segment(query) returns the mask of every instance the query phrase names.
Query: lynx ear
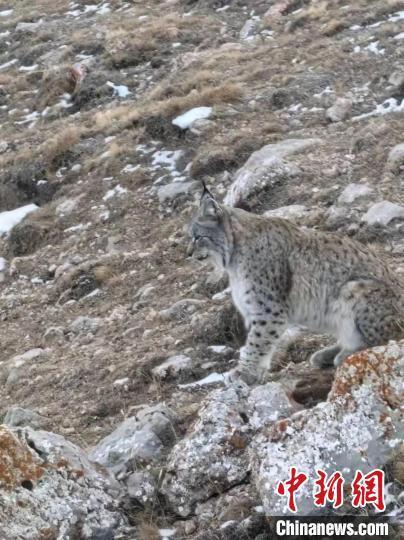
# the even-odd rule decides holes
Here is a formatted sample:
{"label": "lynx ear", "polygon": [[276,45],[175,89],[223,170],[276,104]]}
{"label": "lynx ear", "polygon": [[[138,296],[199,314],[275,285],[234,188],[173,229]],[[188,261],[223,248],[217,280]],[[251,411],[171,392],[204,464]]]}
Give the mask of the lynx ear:
{"label": "lynx ear", "polygon": [[219,204],[215,199],[213,195],[206,186],[205,182],[202,181],[203,188],[203,192],[201,198],[200,204],[201,214],[207,217],[217,218],[222,217],[223,211]]}

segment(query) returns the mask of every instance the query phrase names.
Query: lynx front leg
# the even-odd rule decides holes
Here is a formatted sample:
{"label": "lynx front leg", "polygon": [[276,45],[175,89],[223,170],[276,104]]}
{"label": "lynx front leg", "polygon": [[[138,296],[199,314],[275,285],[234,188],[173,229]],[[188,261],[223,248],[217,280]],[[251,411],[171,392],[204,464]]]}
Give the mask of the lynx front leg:
{"label": "lynx front leg", "polygon": [[284,311],[280,308],[267,308],[272,313],[260,314],[252,316],[246,343],[240,350],[240,360],[238,366],[230,372],[229,376],[230,382],[240,378],[248,384],[256,382],[260,375],[260,366],[264,360],[268,369],[270,369],[270,362],[268,358],[274,350],[277,343],[287,326],[287,320],[283,315]]}

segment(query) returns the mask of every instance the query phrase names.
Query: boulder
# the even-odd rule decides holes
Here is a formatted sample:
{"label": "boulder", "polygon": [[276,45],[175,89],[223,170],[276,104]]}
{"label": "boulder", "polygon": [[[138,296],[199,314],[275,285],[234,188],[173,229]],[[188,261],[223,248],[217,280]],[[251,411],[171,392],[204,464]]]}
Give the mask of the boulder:
{"label": "boulder", "polygon": [[267,145],[252,154],[244,165],[236,172],[234,180],[224,200],[225,204],[233,206],[240,202],[245,201],[253,194],[271,186],[279,180],[279,178],[296,176],[299,172],[299,168],[294,164],[289,162],[285,158],[321,143],[321,139],[288,139],[281,142]]}
{"label": "boulder", "polygon": [[163,457],[164,451],[172,445],[176,437],[175,430],[176,417],[172,411],[163,405],[157,405],[140,410],[136,416],[128,418],[123,422],[109,435],[100,441],[92,450],[89,455],[91,459],[109,468],[118,476],[123,477],[138,467],[157,462]]}
{"label": "boulder", "polygon": [[255,431],[285,415],[290,415],[295,408],[288,398],[282,386],[278,383],[269,383],[251,390],[244,383],[215,391],[209,394],[200,411],[198,420],[187,436],[174,447],[168,460],[166,476],[161,490],[173,510],[184,518],[194,510],[196,504],[239,484],[248,476],[250,468],[247,447]]}
{"label": "boulder", "polygon": [[218,494],[243,481],[248,473],[248,462],[245,450],[247,444],[248,426],[241,414],[243,407],[240,398],[245,397],[246,389],[229,388],[211,393],[209,399],[203,406],[199,414],[199,419],[190,434],[177,444],[174,448],[167,464],[167,471],[161,491],[168,501],[173,510],[182,517],[188,516],[193,510],[196,503],[207,499],[213,495]]}
{"label": "boulder", "polygon": [[122,521],[118,508],[118,490],[108,473],[100,467],[95,467],[87,458],[82,450],[59,435],[42,431],[35,431],[30,428],[11,428],[0,426],[0,518],[2,538],[29,538],[34,540],[46,537],[51,538],[95,538],[104,531],[116,529]]}
{"label": "boulder", "polygon": [[339,470],[343,472],[346,483],[351,482],[358,468],[365,474],[376,468],[382,468],[403,436],[403,419],[399,409],[403,401],[404,342],[398,343],[392,342],[388,345],[350,356],[337,371],[333,387],[327,400],[313,408],[296,414],[287,419],[278,421],[266,431],[262,431],[254,440],[250,452],[253,480],[260,494],[267,515],[284,515],[289,513],[285,498],[278,495],[276,489],[279,482],[289,478],[289,470],[292,465],[300,472],[307,474],[309,479],[295,495],[299,515],[311,515],[323,511],[314,506],[312,494],[317,468],[329,474]]}

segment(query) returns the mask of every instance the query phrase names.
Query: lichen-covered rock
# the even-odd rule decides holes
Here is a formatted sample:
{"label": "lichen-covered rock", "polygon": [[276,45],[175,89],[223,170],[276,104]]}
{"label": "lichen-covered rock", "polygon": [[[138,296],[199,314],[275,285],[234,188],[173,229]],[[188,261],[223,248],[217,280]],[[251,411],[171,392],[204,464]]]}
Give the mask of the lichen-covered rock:
{"label": "lichen-covered rock", "polygon": [[337,371],[334,385],[327,401],[311,409],[296,414],[285,420],[281,420],[255,438],[251,450],[253,480],[261,496],[267,515],[278,515],[287,514],[286,498],[279,496],[276,491],[277,483],[289,478],[289,470],[292,465],[309,476],[309,480],[298,492],[296,498],[299,515],[308,515],[320,510],[313,505],[312,491],[317,468],[329,474],[339,470],[343,472],[346,483],[352,481],[356,470],[360,469],[364,474],[372,469],[384,467],[392,451],[403,435],[403,419],[398,407],[403,403],[404,342],[392,343],[387,346],[375,348],[349,357]]}
{"label": "lichen-covered rock", "polygon": [[188,436],[178,443],[173,449],[167,467],[167,473],[161,490],[176,513],[182,516],[188,516],[197,502],[205,501],[211,496],[222,492],[243,481],[249,473],[249,466],[247,448],[253,433],[267,423],[270,423],[284,415],[288,416],[295,409],[280,384],[272,383],[251,389],[242,383],[239,385],[214,391],[210,393],[199,414],[199,419]]}
{"label": "lichen-covered rock", "polygon": [[0,425],[0,514],[1,532],[4,537],[17,540],[51,538],[95,538],[97,533],[104,530],[115,530],[122,520],[117,510],[117,490],[108,474],[90,462],[83,451],[59,435],[42,431],[35,431],[30,428],[10,428]]}
{"label": "lichen-covered rock", "polygon": [[146,471],[139,471],[131,474],[127,479],[125,483],[127,490],[129,496],[137,501],[141,504],[144,505],[154,500],[156,491],[156,485],[152,474]]}
{"label": "lichen-covered rock", "polygon": [[148,407],[138,412],[136,416],[128,418],[109,435],[100,441],[89,454],[91,459],[111,469],[117,475],[121,478],[141,465],[144,465],[158,461],[164,454],[165,449],[175,441],[175,416],[172,411],[163,405],[157,405],[152,407]]}
{"label": "lichen-covered rock", "polygon": [[190,435],[178,443],[174,448],[167,465],[167,471],[162,490],[173,509],[180,515],[185,517],[190,514],[196,502],[205,500],[214,494],[219,493],[242,481],[248,475],[248,464],[246,455],[244,451],[247,444],[248,426],[241,414],[243,409],[239,398],[245,396],[246,389],[229,388],[225,390],[219,390],[211,394],[208,402],[204,405],[199,414],[199,419]]}
{"label": "lichen-covered rock", "polygon": [[233,183],[224,200],[225,204],[232,206],[246,200],[253,194],[269,186],[280,177],[289,177],[297,175],[299,171],[298,167],[285,159],[290,156],[321,143],[320,139],[288,139],[281,142],[267,145],[252,154],[244,165],[237,172]]}

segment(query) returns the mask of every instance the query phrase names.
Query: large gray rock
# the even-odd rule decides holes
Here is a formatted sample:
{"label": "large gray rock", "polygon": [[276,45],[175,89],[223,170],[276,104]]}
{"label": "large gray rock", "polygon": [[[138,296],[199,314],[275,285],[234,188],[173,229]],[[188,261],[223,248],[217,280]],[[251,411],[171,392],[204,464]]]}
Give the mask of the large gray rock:
{"label": "large gray rock", "polygon": [[139,411],[136,416],[128,418],[109,435],[100,441],[89,454],[91,459],[111,469],[115,475],[121,477],[141,466],[156,462],[161,459],[166,449],[171,446],[175,439],[175,416],[173,412],[163,405],[156,405]]}
{"label": "large gray rock", "polygon": [[190,514],[198,502],[204,501],[213,495],[220,493],[243,481],[249,473],[249,459],[246,449],[253,433],[265,425],[285,415],[289,416],[294,409],[280,383],[270,383],[251,390],[241,382],[240,385],[214,391],[208,396],[199,413],[199,418],[189,435],[174,447],[167,465],[167,471],[162,491],[174,511],[184,517]]}
{"label": "large gray rock", "polygon": [[46,529],[48,537],[56,538],[95,538],[104,531],[114,531],[123,520],[118,511],[118,497],[119,491],[109,474],[100,467],[95,467],[88,459],[82,450],[62,437],[51,433],[24,428],[10,428],[0,425],[0,520],[2,537],[11,539],[42,538]]}
{"label": "large gray rock", "polygon": [[267,145],[252,154],[244,165],[236,172],[234,181],[227,194],[224,201],[228,205],[233,206],[242,201],[246,200],[255,193],[271,185],[280,178],[296,176],[299,172],[299,168],[294,164],[286,160],[288,157],[321,143],[321,139],[288,139],[281,142]]}
{"label": "large gray rock", "polygon": [[332,390],[327,401],[284,420],[278,421],[268,432],[257,435],[251,447],[251,457],[253,480],[260,494],[267,515],[283,515],[289,513],[285,498],[278,495],[276,489],[278,482],[289,479],[289,470],[292,465],[300,472],[307,474],[309,479],[297,493],[296,500],[299,515],[309,515],[319,511],[314,505],[312,496],[317,469],[321,469],[330,474],[338,470],[343,471],[346,483],[352,482],[356,470],[360,469],[364,474],[373,469],[383,467],[403,435],[403,416],[399,409],[403,399],[404,343],[392,343],[385,347],[380,347],[352,356],[338,369]]}
{"label": "large gray rock", "polygon": [[225,390],[219,390],[211,394],[209,401],[205,403],[199,414],[199,419],[190,435],[178,443],[174,448],[167,465],[167,471],[162,489],[163,493],[176,513],[184,517],[190,514],[196,502],[203,501],[213,495],[221,492],[241,482],[248,475],[248,460],[244,451],[247,441],[248,427],[240,414],[244,410],[240,398],[245,397],[246,389],[229,388]]}

